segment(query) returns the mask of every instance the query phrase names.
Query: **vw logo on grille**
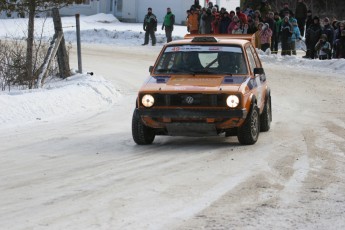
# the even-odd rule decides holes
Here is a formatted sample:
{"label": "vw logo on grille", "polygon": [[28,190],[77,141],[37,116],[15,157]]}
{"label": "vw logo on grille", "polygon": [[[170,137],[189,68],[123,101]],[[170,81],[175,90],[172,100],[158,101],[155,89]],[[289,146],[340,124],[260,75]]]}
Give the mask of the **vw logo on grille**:
{"label": "vw logo on grille", "polygon": [[194,102],[194,98],[191,96],[187,96],[189,97],[186,97],[185,101],[189,104],[192,104]]}

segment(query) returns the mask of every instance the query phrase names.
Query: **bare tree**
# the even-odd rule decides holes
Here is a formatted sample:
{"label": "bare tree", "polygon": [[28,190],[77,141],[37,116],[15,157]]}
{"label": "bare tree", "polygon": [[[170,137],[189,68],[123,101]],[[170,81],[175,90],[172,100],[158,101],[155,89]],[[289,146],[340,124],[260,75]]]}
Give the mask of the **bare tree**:
{"label": "bare tree", "polygon": [[28,18],[28,32],[27,37],[26,60],[26,80],[29,84],[29,88],[34,87],[35,79],[33,71],[33,54],[34,32],[34,28],[35,16],[39,13],[49,11],[53,8],[58,7],[63,7],[73,3],[79,4],[83,2],[82,0],[56,0],[52,1],[36,0],[0,0],[0,11],[5,11],[8,13],[17,12],[21,15],[27,14]]}

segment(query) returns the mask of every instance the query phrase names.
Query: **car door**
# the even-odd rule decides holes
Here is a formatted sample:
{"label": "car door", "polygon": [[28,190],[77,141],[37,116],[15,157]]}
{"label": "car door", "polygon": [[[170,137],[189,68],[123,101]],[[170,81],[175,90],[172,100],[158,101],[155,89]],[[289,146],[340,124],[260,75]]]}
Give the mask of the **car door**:
{"label": "car door", "polygon": [[260,109],[263,108],[265,100],[265,93],[264,95],[265,90],[266,78],[264,74],[262,75],[258,75],[258,74],[254,76],[254,69],[257,68],[262,68],[261,63],[259,58],[254,48],[250,43],[246,48],[247,55],[251,73],[251,76],[253,76],[256,86],[255,95],[257,99],[257,104]]}

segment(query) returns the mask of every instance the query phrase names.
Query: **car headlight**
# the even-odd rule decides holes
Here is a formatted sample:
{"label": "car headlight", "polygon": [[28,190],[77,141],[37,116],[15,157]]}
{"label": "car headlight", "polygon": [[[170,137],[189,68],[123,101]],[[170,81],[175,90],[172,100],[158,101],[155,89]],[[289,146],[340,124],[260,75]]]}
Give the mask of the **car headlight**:
{"label": "car headlight", "polygon": [[143,96],[142,99],[142,104],[146,107],[152,107],[154,103],[154,97],[151,95],[147,94]]}
{"label": "car headlight", "polygon": [[231,108],[234,108],[238,106],[239,102],[239,97],[235,95],[232,95],[228,96],[226,101],[227,105]]}

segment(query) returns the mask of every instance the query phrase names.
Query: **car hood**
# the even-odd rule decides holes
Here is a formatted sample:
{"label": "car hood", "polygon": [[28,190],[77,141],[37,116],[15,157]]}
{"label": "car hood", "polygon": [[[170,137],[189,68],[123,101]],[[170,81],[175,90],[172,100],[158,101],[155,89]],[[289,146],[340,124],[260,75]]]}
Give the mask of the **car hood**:
{"label": "car hood", "polygon": [[212,92],[223,91],[227,91],[238,92],[243,83],[245,82],[248,77],[244,76],[212,76],[207,75],[203,76],[156,76],[150,77],[146,83],[142,87],[141,91],[159,92],[177,92],[186,91],[191,92],[208,91]]}

